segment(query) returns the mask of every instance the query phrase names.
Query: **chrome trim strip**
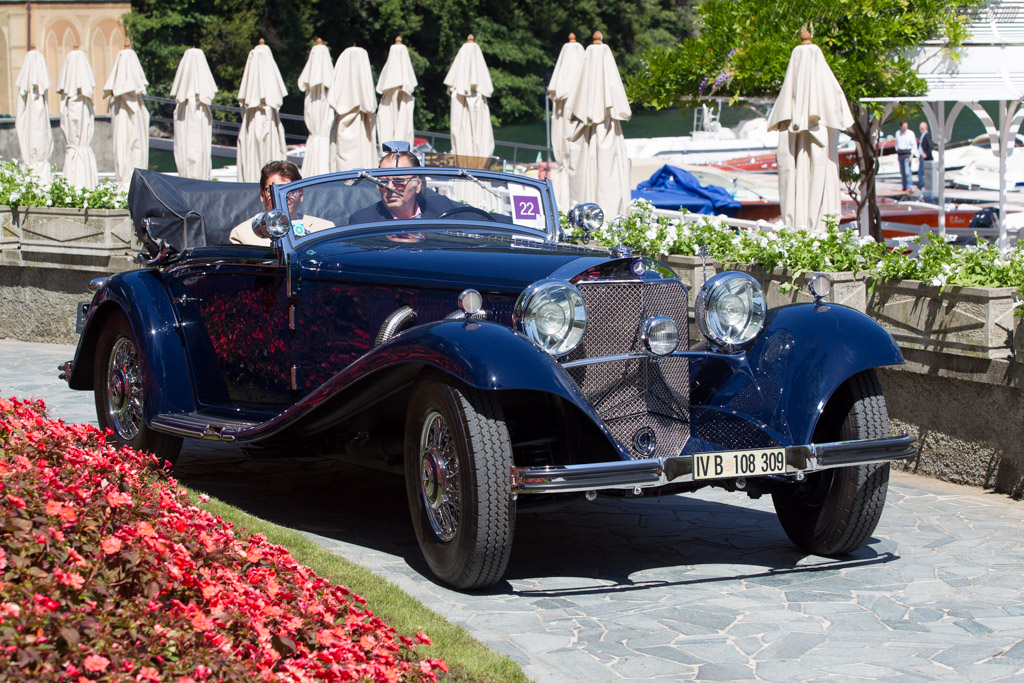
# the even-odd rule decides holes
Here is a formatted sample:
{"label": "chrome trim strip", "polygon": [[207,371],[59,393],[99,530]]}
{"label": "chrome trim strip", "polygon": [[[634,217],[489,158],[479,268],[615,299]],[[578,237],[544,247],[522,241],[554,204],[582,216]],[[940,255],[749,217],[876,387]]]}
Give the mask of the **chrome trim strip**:
{"label": "chrome trim strip", "polygon": [[585,280],[577,281],[574,286],[581,287],[585,287],[589,285],[625,285],[648,284],[655,284],[659,285],[669,283],[677,282],[683,285],[688,293],[689,290],[679,277],[671,278],[645,279],[641,277],[635,277],[632,279],[607,279]]}
{"label": "chrome trim strip", "polygon": [[[673,457],[562,466],[558,467],[513,467],[510,472],[513,493],[531,494],[575,492],[604,489],[628,489],[658,487],[671,483],[686,483],[695,481],[692,473],[693,455],[681,455]],[[786,448],[787,475],[813,472],[837,467],[888,462],[910,458],[916,456],[915,438],[904,433],[897,437],[792,446]]]}
{"label": "chrome trim strip", "polygon": [[609,362],[618,362],[641,359],[665,359],[675,357],[694,357],[719,356],[724,355],[703,351],[676,351],[669,354],[661,355],[645,352],[631,352],[624,354],[594,357],[561,363],[562,367],[567,368],[580,367],[595,364]]}

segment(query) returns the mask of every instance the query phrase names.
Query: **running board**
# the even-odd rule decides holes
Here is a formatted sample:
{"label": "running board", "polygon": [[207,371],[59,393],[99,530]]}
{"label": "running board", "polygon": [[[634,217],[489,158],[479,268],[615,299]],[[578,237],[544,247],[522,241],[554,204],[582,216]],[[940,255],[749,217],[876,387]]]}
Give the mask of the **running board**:
{"label": "running board", "polygon": [[256,426],[261,423],[207,415],[202,413],[176,413],[159,415],[151,421],[151,427],[158,431],[185,438],[195,438],[227,442],[235,442],[237,432]]}

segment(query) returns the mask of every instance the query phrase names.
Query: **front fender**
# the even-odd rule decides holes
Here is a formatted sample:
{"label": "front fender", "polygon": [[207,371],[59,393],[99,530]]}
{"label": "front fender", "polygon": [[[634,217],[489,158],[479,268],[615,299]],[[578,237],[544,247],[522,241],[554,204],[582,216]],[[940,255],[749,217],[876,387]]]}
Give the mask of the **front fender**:
{"label": "front fender", "polygon": [[343,376],[359,375],[402,363],[414,362],[431,366],[474,388],[487,391],[500,390],[531,390],[554,394],[575,404],[598,424],[603,424],[578,387],[552,357],[506,326],[493,322],[472,320],[458,321],[446,320],[418,326],[403,332],[375,349],[344,371]]}
{"label": "front fender", "polygon": [[92,389],[97,338],[113,315],[123,315],[128,321],[136,337],[144,379],[144,415],[146,420],[161,413],[192,412],[196,410],[193,389],[187,356],[176,327],[177,323],[172,304],[157,270],[138,270],[113,275],[94,296],[78,346],[69,382],[72,389]]}
{"label": "front fender", "polygon": [[774,429],[790,438],[792,443],[810,443],[821,412],[834,392],[852,375],[871,368],[904,363],[901,353],[892,336],[873,320],[858,311],[844,306],[803,304],[778,308],[769,313],[764,331],[747,354],[747,362],[766,404],[768,421]]}
{"label": "front fender", "polygon": [[531,390],[555,395],[573,404],[603,432],[612,444],[617,444],[600,418],[577,386],[553,358],[506,326],[488,321],[466,320],[443,320],[410,328],[370,351],[337,374],[275,419],[239,433],[239,438],[249,440],[269,436],[292,424],[308,419],[318,421],[314,413],[354,386],[372,376],[381,377],[400,366],[412,364],[436,369],[476,389],[487,391],[510,390]]}

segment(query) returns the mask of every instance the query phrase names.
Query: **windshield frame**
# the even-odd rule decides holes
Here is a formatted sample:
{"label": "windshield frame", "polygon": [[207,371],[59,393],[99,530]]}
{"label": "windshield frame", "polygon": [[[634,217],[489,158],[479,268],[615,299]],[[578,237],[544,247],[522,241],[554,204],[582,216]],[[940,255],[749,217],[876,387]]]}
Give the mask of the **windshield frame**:
{"label": "windshield frame", "polygon": [[[403,167],[399,169],[402,175],[413,175],[439,178],[462,179],[467,183],[473,184],[473,177],[483,182],[488,180],[506,183],[516,183],[532,187],[539,192],[543,206],[545,218],[545,229],[541,230],[510,223],[500,223],[483,220],[461,219],[454,221],[443,219],[412,219],[425,228],[448,228],[471,233],[476,225],[483,232],[500,232],[524,236],[532,241],[559,242],[563,238],[560,219],[558,214],[550,181],[543,181],[527,176],[484,170],[438,167]],[[273,207],[287,212],[287,193],[314,187],[318,185],[353,180],[357,181],[369,176],[374,178],[395,175],[396,168],[377,168],[345,171],[313,176],[289,183],[271,186]],[[394,221],[375,221],[331,227],[302,236],[297,236],[290,230],[279,242],[288,251],[309,239],[316,239],[368,229],[378,229],[382,226],[393,225]],[[400,221],[404,226],[410,221]]]}

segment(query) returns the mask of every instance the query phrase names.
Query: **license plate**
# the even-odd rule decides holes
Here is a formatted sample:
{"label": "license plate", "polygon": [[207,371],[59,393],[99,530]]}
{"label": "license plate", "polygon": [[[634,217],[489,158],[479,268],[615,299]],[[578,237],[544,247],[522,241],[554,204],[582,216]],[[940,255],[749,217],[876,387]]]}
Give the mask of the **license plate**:
{"label": "license plate", "polygon": [[755,476],[786,473],[785,448],[775,448],[773,449],[752,449],[748,450],[698,453],[693,456],[693,479],[710,479]]}

